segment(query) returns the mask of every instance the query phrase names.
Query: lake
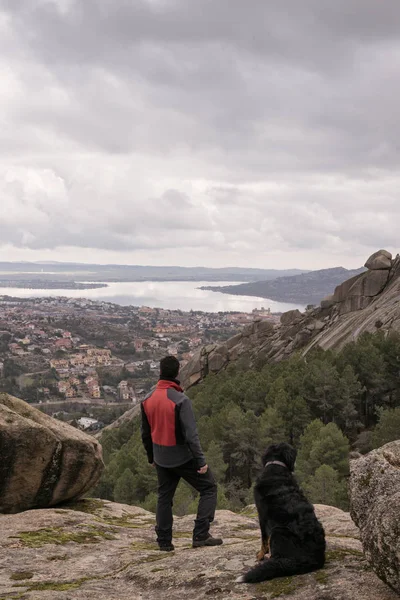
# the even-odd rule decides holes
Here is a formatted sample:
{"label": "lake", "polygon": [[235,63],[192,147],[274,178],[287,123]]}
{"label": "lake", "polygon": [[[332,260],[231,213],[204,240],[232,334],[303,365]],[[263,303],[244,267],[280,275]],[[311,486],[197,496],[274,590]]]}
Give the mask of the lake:
{"label": "lake", "polygon": [[[23,298],[34,297],[48,297],[61,296],[73,298],[88,298],[92,300],[106,301],[121,305],[145,306],[187,311],[194,310],[208,312],[231,311],[250,312],[255,308],[270,308],[272,312],[283,312],[294,309],[304,310],[304,306],[296,304],[278,302],[266,299],[248,296],[238,296],[197,289],[202,286],[211,285],[206,281],[191,282],[183,281],[171,281],[163,282],[146,281],[142,282],[126,282],[108,283],[108,287],[95,289],[81,290],[73,290],[10,288],[0,288],[0,295],[6,295]],[[211,282],[214,286],[234,285],[240,282]]]}

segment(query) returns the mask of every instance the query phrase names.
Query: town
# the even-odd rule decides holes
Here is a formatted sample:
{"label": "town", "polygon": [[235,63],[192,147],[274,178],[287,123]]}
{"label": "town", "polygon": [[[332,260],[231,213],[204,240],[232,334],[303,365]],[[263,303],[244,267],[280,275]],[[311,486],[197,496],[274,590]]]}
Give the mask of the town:
{"label": "town", "polygon": [[251,313],[226,312],[222,313],[187,312],[146,307],[122,306],[107,302],[60,297],[22,299],[0,295],[0,390],[17,396],[55,417],[72,422],[82,429],[97,430],[143,399],[157,380],[160,358],[166,354],[176,355],[184,366],[201,345],[223,341],[239,332],[242,327],[255,319],[279,321],[279,315],[271,313],[269,309],[255,310]]}

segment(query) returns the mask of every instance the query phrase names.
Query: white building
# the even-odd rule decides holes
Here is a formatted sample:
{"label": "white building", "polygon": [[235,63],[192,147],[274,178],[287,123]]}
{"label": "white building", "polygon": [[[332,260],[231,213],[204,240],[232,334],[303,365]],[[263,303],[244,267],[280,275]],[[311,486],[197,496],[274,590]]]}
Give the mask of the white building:
{"label": "white building", "polygon": [[78,425],[84,429],[84,430],[88,429],[92,426],[98,423],[99,422],[95,419],[86,417],[82,417],[77,420]]}

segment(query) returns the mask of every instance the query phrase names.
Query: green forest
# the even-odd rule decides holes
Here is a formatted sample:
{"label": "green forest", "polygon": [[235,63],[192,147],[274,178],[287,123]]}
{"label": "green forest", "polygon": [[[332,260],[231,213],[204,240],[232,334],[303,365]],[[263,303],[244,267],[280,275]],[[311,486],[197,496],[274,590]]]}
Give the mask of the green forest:
{"label": "green forest", "polygon": [[[210,375],[199,385],[189,390],[188,394],[192,399],[203,449],[219,484],[218,507],[238,511],[253,501],[252,487],[261,467],[260,456],[269,443],[287,441],[298,449],[295,475],[312,502],[348,509],[347,480],[349,469],[349,452],[354,451],[364,453],[400,437],[400,335],[365,334],[338,353],[317,350],[303,358],[299,354],[277,364],[260,364],[251,370],[237,363],[218,375]],[[154,512],[156,504],[156,476],[154,468],[149,465],[141,443],[139,418],[117,429],[105,431],[101,439],[106,467],[104,474],[93,495],[124,503],[139,505]],[[180,515],[195,512],[197,504],[195,492],[181,481],[174,502],[174,513]]]}

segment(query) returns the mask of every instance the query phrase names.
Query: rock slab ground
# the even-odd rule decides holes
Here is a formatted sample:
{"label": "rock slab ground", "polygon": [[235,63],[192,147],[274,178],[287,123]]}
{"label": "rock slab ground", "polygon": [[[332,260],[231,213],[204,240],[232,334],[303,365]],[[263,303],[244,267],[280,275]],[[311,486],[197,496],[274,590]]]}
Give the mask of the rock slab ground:
{"label": "rock slab ground", "polygon": [[89,499],[64,508],[33,510],[15,515],[0,515],[0,600],[152,600],[163,597],[169,600],[205,600],[212,598],[219,600],[271,600],[275,597],[284,600],[397,600],[398,596],[376,576],[363,556],[357,529],[347,513],[331,507],[317,506],[316,511],[326,530],[328,546],[326,567],[322,570],[305,576],[283,578],[256,585],[235,584],[236,576],[255,564],[255,554],[259,549],[259,533],[254,507],[249,507],[240,515],[225,511],[217,511],[213,533],[224,537],[224,546],[215,548],[191,549],[192,516],[175,518],[175,553],[158,552],[154,539],[154,515],[142,509],[101,500]]}

